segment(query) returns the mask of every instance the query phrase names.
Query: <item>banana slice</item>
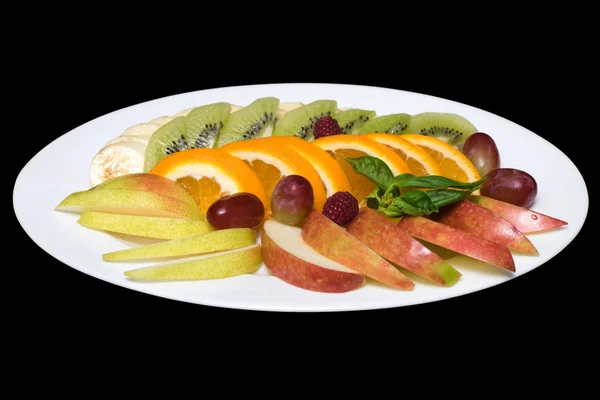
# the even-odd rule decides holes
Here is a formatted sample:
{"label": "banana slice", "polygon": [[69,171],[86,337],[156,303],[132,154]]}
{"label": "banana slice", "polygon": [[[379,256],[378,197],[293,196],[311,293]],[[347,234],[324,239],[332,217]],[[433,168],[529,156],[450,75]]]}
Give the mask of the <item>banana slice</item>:
{"label": "banana slice", "polygon": [[280,103],[279,107],[278,118],[279,120],[288,112],[294,109],[304,106],[304,104],[300,102],[282,102],[284,103]]}
{"label": "banana slice", "polygon": [[90,182],[93,187],[113,177],[134,173],[138,173],[143,172],[146,144],[139,142],[130,141],[111,144],[104,147],[93,158],[90,169]]}
{"label": "banana slice", "polygon": [[176,117],[168,116],[161,116],[148,121],[149,124],[156,124],[160,126],[161,126],[169,122]]}
{"label": "banana slice", "polygon": [[137,142],[145,144],[147,146],[151,137],[152,136],[130,135],[121,135],[107,142],[105,146],[106,146],[117,143],[126,142]]}
{"label": "banana slice", "polygon": [[176,114],[173,115],[173,117],[185,116],[194,108],[187,108],[182,110]]}
{"label": "banana slice", "polygon": [[151,136],[160,126],[159,124],[151,123],[141,123],[128,127],[120,136]]}
{"label": "banana slice", "polygon": [[[188,115],[190,111],[194,109],[194,107],[190,108],[184,109],[179,112],[178,113],[173,115],[173,117],[183,116],[187,116],[187,113]],[[243,107],[231,104],[231,112],[234,112],[242,108],[244,108]],[[165,118],[163,117],[158,117],[161,118]]]}
{"label": "banana slice", "polygon": [[[185,116],[190,113],[189,112],[195,108],[196,107],[190,107],[192,108],[187,108],[182,110],[176,114],[172,115],[174,116],[172,117]],[[244,107],[240,106],[239,106],[231,104],[231,112],[234,112]],[[165,118],[163,117],[158,117],[161,118]]]}

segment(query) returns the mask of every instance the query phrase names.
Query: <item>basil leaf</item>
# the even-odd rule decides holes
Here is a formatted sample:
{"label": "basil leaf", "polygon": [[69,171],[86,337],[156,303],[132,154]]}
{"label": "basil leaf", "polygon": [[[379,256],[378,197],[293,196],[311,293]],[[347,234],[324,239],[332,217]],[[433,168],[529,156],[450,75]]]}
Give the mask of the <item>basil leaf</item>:
{"label": "basil leaf", "polygon": [[414,190],[403,194],[399,197],[394,198],[392,202],[393,205],[399,205],[399,203],[403,204],[403,211],[408,214],[413,215],[428,215],[434,212],[438,212],[440,210],[425,191]]}
{"label": "basil leaf", "polygon": [[[379,211],[392,218],[408,215],[421,216],[439,212],[439,208],[466,198],[474,191],[480,189],[487,177],[475,182],[462,182],[436,175],[430,176],[417,176],[408,173],[394,176],[387,164],[377,157],[365,156],[356,158],[344,158],[356,172],[366,177],[376,184],[377,188],[365,197],[368,207]],[[414,188],[433,189],[428,191],[416,190],[411,190],[401,194],[400,188]]]}
{"label": "basil leaf", "polygon": [[368,198],[366,202],[368,208],[375,209],[373,210],[378,210],[379,208],[379,202],[377,199],[373,198]]}
{"label": "basil leaf", "polygon": [[403,188],[456,188],[461,189],[474,190],[484,182],[486,178],[485,177],[475,182],[461,182],[445,177],[436,175],[424,176],[416,176],[412,174],[402,174],[393,178],[390,184],[392,186]]}
{"label": "basil leaf", "polygon": [[464,190],[438,189],[432,189],[434,190],[424,191],[434,204],[439,208],[444,206],[464,199],[470,195],[472,191]]}
{"label": "basil leaf", "polygon": [[393,205],[385,208],[379,208],[379,210],[378,211],[383,213],[389,218],[397,218],[402,216],[405,215],[405,214],[400,207]]}
{"label": "basil leaf", "polygon": [[369,194],[364,198],[367,200],[367,207],[368,207],[372,209],[378,210],[382,202],[382,200],[380,196],[384,193],[382,189],[376,188]]}
{"label": "basil leaf", "polygon": [[383,190],[379,188],[375,188],[372,192],[368,194],[365,198],[373,198],[381,200],[380,199],[384,192]]}
{"label": "basil leaf", "polygon": [[368,178],[376,184],[382,190],[387,190],[394,176],[388,165],[380,159],[376,157],[366,156],[356,158],[344,158],[353,168],[356,172]]}
{"label": "basil leaf", "polygon": [[388,217],[393,218],[400,217],[407,214],[409,215],[420,216],[427,215],[439,211],[427,193],[416,190],[404,194],[401,196],[392,198],[388,201],[381,202],[379,206],[378,211],[385,213]]}

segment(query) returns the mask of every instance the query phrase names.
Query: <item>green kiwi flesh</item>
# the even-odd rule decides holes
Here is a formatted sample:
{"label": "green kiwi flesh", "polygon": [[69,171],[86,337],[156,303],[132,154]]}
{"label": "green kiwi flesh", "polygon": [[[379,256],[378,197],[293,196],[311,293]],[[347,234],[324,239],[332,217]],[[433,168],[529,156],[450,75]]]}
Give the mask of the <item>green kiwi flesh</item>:
{"label": "green kiwi flesh", "polygon": [[340,111],[332,116],[337,120],[340,127],[345,134],[355,134],[359,133],[361,127],[368,121],[376,117],[376,111],[357,109],[350,109],[348,110]]}
{"label": "green kiwi flesh", "polygon": [[173,119],[156,130],[151,136],[145,151],[144,168],[144,172],[149,172],[160,160],[169,155],[187,149],[186,126],[185,117],[181,116]]}
{"label": "green kiwi flesh", "polygon": [[193,108],[185,117],[187,146],[188,149],[199,148],[213,148],[215,144],[217,136],[223,127],[231,113],[231,105],[226,102],[221,102]]}
{"label": "green kiwi flesh", "polygon": [[237,141],[271,136],[277,120],[280,100],[274,97],[267,97],[258,99],[246,106],[230,114],[229,118],[221,130],[216,141],[215,147],[218,148],[230,143]]}
{"label": "green kiwi flesh", "polygon": [[363,124],[359,131],[360,134],[371,133],[385,133],[398,134],[405,133],[411,121],[411,117],[409,114],[401,113],[393,114],[380,116],[372,119]]}
{"label": "green kiwi flesh", "polygon": [[317,120],[322,117],[327,116],[333,116],[337,109],[337,101],[331,100],[318,100],[287,112],[283,117],[276,125],[273,136],[295,136],[308,141],[314,140],[314,127]]}
{"label": "green kiwi flesh", "polygon": [[414,133],[428,136],[432,136],[444,141],[460,149],[468,137],[477,132],[476,127],[467,119],[459,115],[451,113],[431,112],[425,112],[411,116],[411,121],[406,133]]}
{"label": "green kiwi flesh", "polygon": [[219,132],[224,125],[230,115],[231,107],[229,103],[223,102],[206,105],[192,109],[186,116],[178,116],[156,130],[151,136],[145,151],[144,172],[148,172],[161,160],[165,157],[174,153],[194,148],[213,148]]}

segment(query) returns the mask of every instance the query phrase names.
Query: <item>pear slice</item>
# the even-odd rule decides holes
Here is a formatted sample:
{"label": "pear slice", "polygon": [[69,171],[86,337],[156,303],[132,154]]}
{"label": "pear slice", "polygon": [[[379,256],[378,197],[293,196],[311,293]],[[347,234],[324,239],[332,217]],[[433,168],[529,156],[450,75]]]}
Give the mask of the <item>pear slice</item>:
{"label": "pear slice", "polygon": [[175,239],[160,243],[152,244],[140,247],[121,250],[103,254],[103,261],[119,261],[124,260],[147,259],[192,255],[197,255],[211,252],[222,251],[239,248],[246,247],[256,243],[256,230],[249,228],[231,228]]}
{"label": "pear slice", "polygon": [[56,206],[54,210],[75,213],[82,213],[86,211],[106,212],[110,213],[156,217],[166,217],[199,220],[207,219],[199,207],[175,198],[144,190],[115,189],[95,190],[91,189],[85,191],[75,192],[69,195]]}
{"label": "pear slice", "polygon": [[254,272],[262,265],[262,253],[260,244],[256,243],[253,245],[241,248],[165,262],[146,267],[125,271],[124,274],[129,277],[136,280],[166,281],[179,280],[206,280],[233,277]]}
{"label": "pear slice", "polygon": [[183,186],[168,178],[154,174],[139,172],[116,177],[110,179],[101,183],[92,189],[96,190],[115,189],[145,190],[154,192],[158,194],[173,197],[193,205],[197,205],[194,199]]}
{"label": "pear slice", "polygon": [[89,228],[138,236],[160,239],[174,239],[209,232],[215,229],[209,223],[203,220],[198,220],[175,218],[152,217],[87,211],[82,213],[78,223]]}

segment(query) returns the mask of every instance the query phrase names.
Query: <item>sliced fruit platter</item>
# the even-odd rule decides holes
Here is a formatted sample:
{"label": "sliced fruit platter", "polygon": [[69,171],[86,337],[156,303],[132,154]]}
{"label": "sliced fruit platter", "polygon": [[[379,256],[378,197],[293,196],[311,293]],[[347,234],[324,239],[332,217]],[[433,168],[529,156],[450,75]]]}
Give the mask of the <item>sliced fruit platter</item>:
{"label": "sliced fruit platter", "polygon": [[[327,99],[306,103],[281,101],[275,97],[264,97],[242,106],[221,102],[201,105],[133,125],[100,148],[90,162],[90,186],[69,194],[56,206],[55,211],[80,214],[78,224],[105,234],[131,238],[130,245],[102,254],[104,263],[129,263],[124,278],[140,282],[225,279],[256,272],[261,268],[293,287],[323,293],[346,293],[376,282],[399,292],[412,291],[419,282],[417,276],[442,289],[460,284],[462,273],[452,262],[453,255],[462,255],[510,274],[519,270],[514,254],[539,255],[528,234],[562,229],[569,222],[534,210],[538,192],[536,178],[525,171],[503,164],[492,132],[481,132],[464,116],[434,110],[417,114],[399,113],[379,115],[373,109],[339,108],[337,100]],[[133,244],[137,238],[151,239],[151,244]],[[134,262],[151,263],[137,268]]]}

